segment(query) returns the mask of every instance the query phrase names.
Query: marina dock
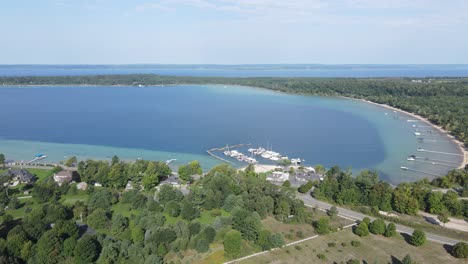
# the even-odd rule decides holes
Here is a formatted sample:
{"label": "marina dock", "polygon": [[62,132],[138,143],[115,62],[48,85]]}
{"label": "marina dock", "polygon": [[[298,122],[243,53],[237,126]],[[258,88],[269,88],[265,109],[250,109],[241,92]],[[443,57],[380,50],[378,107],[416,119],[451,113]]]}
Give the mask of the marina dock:
{"label": "marina dock", "polygon": [[442,177],[444,175],[433,174],[435,173],[426,172],[414,169],[413,169],[406,167],[401,167],[402,170],[404,170],[416,172],[420,173],[434,176],[438,177]]}
{"label": "marina dock", "polygon": [[433,161],[417,160],[417,159],[412,161],[417,162],[419,162],[428,164],[433,165],[445,166],[447,167],[456,168],[457,166],[453,164],[446,164],[440,163]]}
{"label": "marina dock", "polygon": [[461,157],[465,156],[463,154],[453,153],[444,152],[429,150],[424,149],[420,148],[418,148],[417,151],[420,152],[426,152],[440,154],[448,155],[459,156],[463,156]]}
{"label": "marina dock", "polygon": [[231,162],[214,154],[213,151],[223,151],[230,148],[236,148],[240,147],[249,146],[252,144],[248,143],[246,144],[239,144],[231,146],[229,146],[218,148],[214,148],[206,151],[209,155],[217,159],[227,163],[230,164],[231,164]]}

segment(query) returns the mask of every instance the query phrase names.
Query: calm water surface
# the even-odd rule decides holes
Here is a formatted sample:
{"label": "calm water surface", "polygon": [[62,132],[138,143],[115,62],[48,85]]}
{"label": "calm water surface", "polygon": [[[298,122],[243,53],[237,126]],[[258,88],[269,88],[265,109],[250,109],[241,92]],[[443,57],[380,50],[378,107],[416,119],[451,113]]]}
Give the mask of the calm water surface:
{"label": "calm water surface", "polygon": [[276,151],[293,158],[299,157],[305,159],[307,165],[322,164],[328,167],[335,165],[352,168],[357,171],[363,168],[377,169],[383,178],[393,183],[433,176],[421,173],[400,171],[400,165],[435,174],[442,174],[450,168],[419,162],[407,163],[406,156],[412,154],[432,158],[460,162],[461,156],[430,153],[419,153],[415,151],[418,147],[457,154],[457,147],[444,136],[430,135],[432,141],[422,144],[417,142],[412,125],[417,123],[406,122],[411,118],[374,105],[346,99],[282,94],[260,89],[234,86],[188,86],[142,87],[4,87],[0,88],[0,118],[2,122],[0,129],[0,151],[6,154],[9,159],[26,160],[38,153],[44,153],[53,161],[63,160],[67,156],[75,155],[81,158],[108,158],[115,154],[125,159],[143,158],[161,160],[176,158],[176,165],[195,159],[200,160],[205,170],[220,162],[208,156],[205,150],[230,144],[251,143],[255,146],[271,147]]}

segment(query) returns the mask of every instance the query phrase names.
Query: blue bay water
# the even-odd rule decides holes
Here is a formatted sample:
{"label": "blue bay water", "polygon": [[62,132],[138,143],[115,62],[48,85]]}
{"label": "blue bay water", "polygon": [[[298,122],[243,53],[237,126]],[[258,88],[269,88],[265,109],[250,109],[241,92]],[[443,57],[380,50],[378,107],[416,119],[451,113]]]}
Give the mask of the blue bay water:
{"label": "blue bay water", "polygon": [[[45,153],[51,161],[63,160],[67,156],[75,155],[82,159],[89,158],[109,158],[115,154],[124,159],[133,160],[139,158],[158,160],[177,159],[175,166],[195,159],[200,160],[205,170],[221,162],[205,154],[207,149],[241,143],[251,143],[255,146],[271,147],[284,155],[305,159],[307,165],[322,164],[326,166],[340,165],[345,168],[350,167],[357,171],[364,168],[377,169],[383,179],[395,183],[433,176],[414,172],[400,171],[400,165],[436,174],[445,173],[449,168],[423,163],[407,163],[406,155],[416,154],[416,148],[421,146],[413,135],[414,129],[407,120],[412,118],[374,105],[348,99],[325,97],[290,95],[250,87],[203,85],[185,85],[157,87],[122,87],[90,86],[80,87],[66,86],[0,87],[0,96],[3,100],[0,106],[0,150],[10,158],[18,160],[27,160],[37,153]],[[445,136],[433,136],[436,141],[426,144],[424,148],[456,153],[458,148]],[[449,159],[454,162],[460,162],[462,157],[423,153],[425,157]]]}

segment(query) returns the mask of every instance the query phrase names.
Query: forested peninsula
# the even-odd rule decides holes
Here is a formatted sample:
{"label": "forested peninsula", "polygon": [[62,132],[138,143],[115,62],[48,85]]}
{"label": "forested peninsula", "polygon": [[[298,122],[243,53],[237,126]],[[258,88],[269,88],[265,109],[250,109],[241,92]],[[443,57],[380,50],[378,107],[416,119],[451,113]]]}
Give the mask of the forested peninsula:
{"label": "forested peninsula", "polygon": [[310,95],[335,96],[341,96],[368,100],[377,103],[384,104],[425,117],[434,124],[439,125],[452,134],[468,147],[468,78],[343,78],[280,78],[272,77],[238,78],[216,77],[195,77],[163,76],[151,74],[135,74],[133,75],[114,75],[31,77],[0,77],[0,84],[5,85],[120,85],[141,86],[187,84],[213,84],[236,85],[259,87],[281,92]]}

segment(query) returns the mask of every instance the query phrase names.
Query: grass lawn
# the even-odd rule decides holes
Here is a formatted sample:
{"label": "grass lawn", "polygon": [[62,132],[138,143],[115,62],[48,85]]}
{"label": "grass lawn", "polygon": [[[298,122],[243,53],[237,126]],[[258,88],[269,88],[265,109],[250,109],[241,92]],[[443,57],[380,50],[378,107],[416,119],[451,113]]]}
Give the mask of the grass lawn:
{"label": "grass lawn", "polygon": [[50,169],[44,169],[28,168],[27,170],[31,173],[37,176],[38,178],[37,182],[43,182],[45,181],[53,175],[53,171]]}
{"label": "grass lawn", "polygon": [[89,195],[84,191],[78,191],[77,194],[71,195],[63,195],[61,198],[60,202],[65,205],[71,205],[75,204],[76,201],[80,201],[87,202]]}
{"label": "grass lawn", "polygon": [[[352,233],[352,229],[348,229],[323,236],[301,243],[264,254],[239,262],[246,264],[250,263],[254,264],[271,263],[338,263],[342,262],[345,263],[350,259],[364,260],[368,263],[398,263],[403,259],[405,255],[410,254],[411,258],[418,263],[466,263],[465,261],[452,257],[442,245],[430,242],[420,247],[415,247],[410,245],[400,236],[392,238],[387,238],[383,236],[370,235],[367,237],[361,238]],[[351,240],[359,241],[361,245],[357,247],[351,246]],[[323,254],[327,259],[321,261],[316,255]],[[336,246],[329,247],[327,244],[335,242]],[[346,243],[343,247],[342,243]]]}
{"label": "grass lawn", "polygon": [[[22,199],[20,200],[21,204],[21,207],[17,209],[13,210],[6,210],[5,213],[8,214],[13,215],[11,216],[15,219],[22,218],[28,214],[26,211],[32,210],[36,208],[38,208],[42,205],[33,198],[29,198],[27,199]],[[24,204],[27,203],[28,203],[28,205]]]}
{"label": "grass lawn", "polygon": [[[217,216],[215,216],[212,214],[213,210],[211,211],[202,211],[201,214],[200,218],[198,219],[202,225],[209,225],[213,224]],[[223,217],[229,216],[232,214],[222,209],[221,212],[221,216],[225,216]]]}
{"label": "grass lawn", "polygon": [[130,218],[131,215],[138,215],[141,210],[142,209],[135,210],[131,208],[133,204],[129,203],[118,203],[113,205],[112,204],[111,210],[112,210],[114,215],[116,214],[120,214],[126,217]]}

